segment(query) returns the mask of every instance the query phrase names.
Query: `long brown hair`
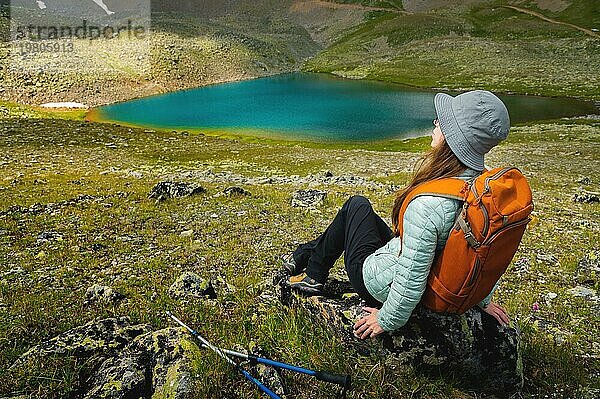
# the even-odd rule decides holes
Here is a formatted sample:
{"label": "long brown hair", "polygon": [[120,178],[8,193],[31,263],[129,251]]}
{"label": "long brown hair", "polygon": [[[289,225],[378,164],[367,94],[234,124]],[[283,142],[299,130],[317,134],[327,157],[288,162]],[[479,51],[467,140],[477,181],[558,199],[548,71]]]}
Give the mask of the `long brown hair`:
{"label": "long brown hair", "polygon": [[452,177],[456,176],[466,169],[465,165],[461,163],[445,141],[425,153],[416,164],[414,174],[407,187],[397,192],[391,216],[392,220],[394,235],[398,236],[399,213],[403,203],[410,191],[420,184],[424,182],[439,178]]}

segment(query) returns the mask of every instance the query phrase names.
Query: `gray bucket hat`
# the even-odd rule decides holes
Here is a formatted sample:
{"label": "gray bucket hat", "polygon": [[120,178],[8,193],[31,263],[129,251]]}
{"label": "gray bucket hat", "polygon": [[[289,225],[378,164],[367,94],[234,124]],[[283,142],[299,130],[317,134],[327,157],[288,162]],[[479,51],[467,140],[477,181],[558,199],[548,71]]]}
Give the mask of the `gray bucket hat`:
{"label": "gray bucket hat", "polygon": [[469,168],[479,171],[484,170],[484,155],[492,148],[507,137],[510,127],[509,115],[506,107],[500,99],[489,91],[477,90],[464,93],[455,97],[442,93],[436,94],[434,100],[435,107],[441,130],[449,146],[458,159]]}

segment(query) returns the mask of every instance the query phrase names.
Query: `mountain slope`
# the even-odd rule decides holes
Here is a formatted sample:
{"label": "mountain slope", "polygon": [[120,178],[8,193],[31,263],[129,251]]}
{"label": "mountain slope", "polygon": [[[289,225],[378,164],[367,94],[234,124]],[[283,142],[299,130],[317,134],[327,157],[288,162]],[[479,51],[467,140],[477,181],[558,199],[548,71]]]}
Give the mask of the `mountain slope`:
{"label": "mountain slope", "polygon": [[[392,81],[420,86],[452,89],[485,88],[510,92],[581,97],[600,100],[600,37],[593,31],[598,15],[592,12],[597,6],[582,2],[574,2],[560,12],[551,13],[553,19],[582,23],[589,34],[570,26],[551,22],[509,7],[516,2],[480,1],[468,6],[444,7],[420,13],[402,14],[387,12],[370,12],[368,20],[348,32],[304,65],[306,71],[330,72],[341,76]],[[575,10],[586,11],[588,16],[574,19]],[[528,5],[518,1],[520,8]]]}
{"label": "mountain slope", "polygon": [[[418,86],[451,89],[485,88],[499,91],[600,99],[600,38],[595,30],[600,24],[600,2],[579,0],[494,1],[490,0],[417,0],[413,1],[353,0],[267,0],[187,1],[173,2],[154,0],[152,6],[151,70],[144,75],[123,71],[111,75],[86,74],[83,68],[77,73],[32,74],[9,70],[7,63],[8,46],[0,46],[0,99],[32,104],[60,101],[79,101],[91,106],[219,82],[250,78],[297,70],[332,73],[340,76],[390,81]],[[0,16],[0,28],[7,39],[8,19]],[[102,54],[91,53],[88,57],[98,57]]]}

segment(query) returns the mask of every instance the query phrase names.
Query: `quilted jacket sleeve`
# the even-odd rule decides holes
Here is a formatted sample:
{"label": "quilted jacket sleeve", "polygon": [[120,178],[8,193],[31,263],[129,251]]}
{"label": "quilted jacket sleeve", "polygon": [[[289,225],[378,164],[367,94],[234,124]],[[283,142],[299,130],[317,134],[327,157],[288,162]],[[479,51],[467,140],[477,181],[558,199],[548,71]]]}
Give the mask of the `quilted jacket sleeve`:
{"label": "quilted jacket sleeve", "polygon": [[434,258],[439,235],[445,233],[439,230],[444,229],[445,220],[448,216],[443,206],[444,199],[431,200],[432,197],[419,197],[412,201],[405,212],[403,220],[404,231],[402,238],[402,250],[388,296],[377,316],[380,326],[386,331],[392,331],[404,325],[421,298],[425,290],[427,278]]}

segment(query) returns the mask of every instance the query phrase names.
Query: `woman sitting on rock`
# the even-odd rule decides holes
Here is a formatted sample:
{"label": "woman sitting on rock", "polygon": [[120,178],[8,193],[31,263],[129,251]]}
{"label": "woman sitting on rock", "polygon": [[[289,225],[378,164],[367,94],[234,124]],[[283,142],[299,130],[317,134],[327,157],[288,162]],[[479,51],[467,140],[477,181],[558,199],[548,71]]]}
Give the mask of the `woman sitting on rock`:
{"label": "woman sitting on rock", "polygon": [[[374,212],[366,197],[356,195],[347,200],[325,232],[315,239],[299,246],[284,262],[284,267],[292,276],[289,280],[291,287],[310,295],[320,295],[330,270],[344,251],[345,268],[353,288],[369,307],[363,309],[369,313],[355,324],[355,335],[363,339],[375,337],[385,331],[392,331],[404,325],[424,294],[429,273],[434,259],[444,246],[462,205],[459,200],[429,195],[420,196],[411,201],[403,216],[403,237],[396,236],[384,221]],[[422,158],[409,185],[397,194],[392,212],[393,231],[397,231],[399,212],[403,202],[411,190],[421,183],[442,177],[457,177],[464,180],[475,179],[484,169],[484,154],[507,137],[510,126],[508,111],[500,99],[488,91],[476,90],[453,97],[438,92],[434,100],[437,117],[434,121],[431,148]],[[509,322],[505,309],[490,301],[495,288],[479,305],[484,311],[493,316],[503,325]]]}

